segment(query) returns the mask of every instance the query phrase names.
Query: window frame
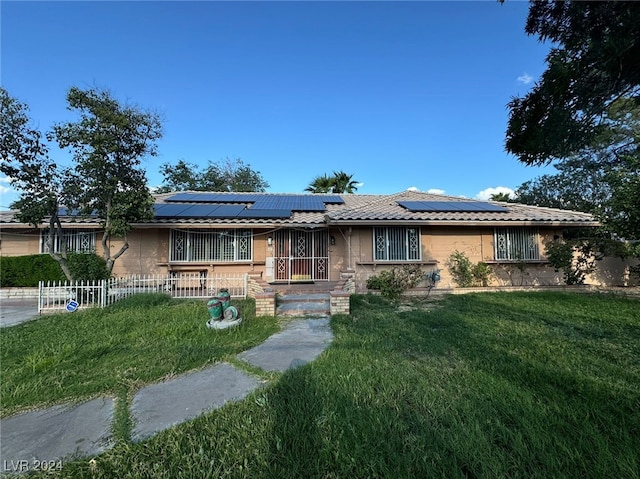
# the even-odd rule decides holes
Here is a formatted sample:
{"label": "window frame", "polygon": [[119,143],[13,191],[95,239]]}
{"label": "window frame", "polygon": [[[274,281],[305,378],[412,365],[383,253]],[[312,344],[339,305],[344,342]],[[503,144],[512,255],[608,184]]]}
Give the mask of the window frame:
{"label": "window frame", "polygon": [[399,262],[406,263],[418,262],[422,261],[421,227],[408,226],[374,226],[372,230],[373,256],[374,262],[389,263]]}
{"label": "window frame", "polygon": [[[253,230],[249,228],[236,229],[231,228],[227,229],[171,229],[169,240],[169,263],[247,263],[253,261]],[[175,249],[181,247],[182,251]]]}
{"label": "window frame", "polygon": [[[67,243],[67,253],[76,253],[91,254],[96,253],[96,230],[86,229],[63,228],[62,230],[63,238],[65,238]],[[40,254],[49,254],[47,243],[49,233],[49,229],[40,230],[40,239],[39,250]],[[60,253],[60,237],[56,231],[54,235],[54,253]],[[88,236],[88,247],[82,247],[83,239]],[[76,247],[80,245],[80,249]]]}
{"label": "window frame", "polygon": [[[494,238],[494,260],[498,262],[540,262],[542,259],[540,250],[539,231],[537,227],[496,227],[493,234]],[[516,254],[518,250],[525,250],[528,254],[520,255]]]}

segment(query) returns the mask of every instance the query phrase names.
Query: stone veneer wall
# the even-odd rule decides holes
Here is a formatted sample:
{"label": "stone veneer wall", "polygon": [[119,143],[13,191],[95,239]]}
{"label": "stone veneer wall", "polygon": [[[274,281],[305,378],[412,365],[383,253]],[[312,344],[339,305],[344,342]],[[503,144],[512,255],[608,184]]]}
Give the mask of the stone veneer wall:
{"label": "stone veneer wall", "polygon": [[335,290],[330,292],[330,315],[343,314],[350,315],[350,298],[351,294],[347,291]]}
{"label": "stone veneer wall", "polygon": [[275,316],[276,306],[276,296],[274,291],[266,291],[255,295],[256,311],[256,317],[265,316]]}
{"label": "stone veneer wall", "polygon": [[275,293],[263,279],[261,273],[249,273],[248,284],[248,289],[247,293],[248,297],[254,298],[256,305],[256,316],[275,316],[276,306],[276,297]]}
{"label": "stone veneer wall", "polygon": [[351,269],[346,269],[340,271],[340,280],[333,291],[330,292],[330,315],[343,314],[350,315],[350,296],[355,293],[355,270]]}

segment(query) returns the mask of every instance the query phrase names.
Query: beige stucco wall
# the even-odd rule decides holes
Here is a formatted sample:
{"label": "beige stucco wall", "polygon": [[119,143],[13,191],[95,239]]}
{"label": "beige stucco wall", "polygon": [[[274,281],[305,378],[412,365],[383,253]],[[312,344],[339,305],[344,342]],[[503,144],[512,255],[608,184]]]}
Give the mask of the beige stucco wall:
{"label": "beige stucco wall", "polygon": [[17,229],[3,228],[0,232],[0,256],[17,256],[39,254],[39,248],[40,234],[38,230],[30,229]]}
{"label": "beige stucco wall", "polygon": [[[481,261],[489,263],[495,272],[491,284],[497,285],[526,284],[551,285],[562,284],[562,275],[554,271],[544,260],[544,241],[562,233],[558,228],[539,229],[539,248],[541,255],[541,262],[527,264],[524,274],[513,264],[498,265],[494,260],[494,246],[493,227],[436,227],[422,226],[421,232],[422,262],[421,269],[426,273],[438,268],[441,276],[440,287],[455,287],[456,283],[451,276],[446,265],[448,259],[456,250],[464,253],[474,264]],[[373,257],[372,227],[361,228],[352,228],[351,241],[351,263],[356,271],[356,288],[365,289],[367,279],[385,269],[390,269],[403,263],[395,263],[374,262]],[[345,258],[344,263],[350,263]],[[425,281],[421,286],[427,286]]]}
{"label": "beige stucco wall", "polygon": [[[421,231],[422,263],[421,267],[424,273],[440,268],[441,280],[439,287],[452,287],[456,285],[446,267],[446,261],[453,252],[457,250],[465,253],[473,263],[484,261],[491,265],[495,273],[491,283],[495,285],[562,285],[562,274],[557,272],[543,258],[539,263],[528,263],[523,271],[514,263],[499,264],[493,261],[493,228],[481,227],[436,227],[422,226]],[[168,263],[170,229],[137,229],[129,235],[129,249],[116,261],[113,272],[115,276],[134,274],[165,274],[169,271],[195,272],[205,270],[209,273],[240,272],[254,272],[267,280],[266,259],[273,255],[272,247],[268,246],[267,238],[273,233],[267,229],[253,229],[253,261],[244,263]],[[399,264],[373,262],[372,227],[331,227],[328,234],[336,240],[334,245],[329,244],[330,268],[329,281],[340,281],[340,272],[350,269],[356,272],[356,288],[363,290],[369,277]],[[39,253],[39,234],[36,230],[6,228],[0,231],[0,256],[15,256]],[[637,260],[624,261],[616,258],[608,258],[597,263],[599,269],[587,278],[587,284],[620,286],[637,284],[629,275],[629,266],[637,264]],[[563,234],[560,228],[541,229],[539,246],[542,257],[544,253],[544,241]],[[116,238],[109,243],[113,254],[121,247],[123,240]],[[96,239],[98,254],[103,254],[99,233]]]}

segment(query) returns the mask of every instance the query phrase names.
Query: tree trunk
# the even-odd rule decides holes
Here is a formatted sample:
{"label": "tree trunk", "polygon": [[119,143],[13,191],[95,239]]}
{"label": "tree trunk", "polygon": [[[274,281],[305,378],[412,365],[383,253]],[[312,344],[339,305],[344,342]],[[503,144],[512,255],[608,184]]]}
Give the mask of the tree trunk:
{"label": "tree trunk", "polygon": [[[47,240],[47,245],[49,254],[53,259],[57,261],[66,277],[69,281],[73,281],[74,279],[68,265],[68,261],[66,240],[63,233],[62,226],[56,213],[50,219]],[[58,235],[60,246],[60,253],[56,253],[54,241],[56,234]]]}

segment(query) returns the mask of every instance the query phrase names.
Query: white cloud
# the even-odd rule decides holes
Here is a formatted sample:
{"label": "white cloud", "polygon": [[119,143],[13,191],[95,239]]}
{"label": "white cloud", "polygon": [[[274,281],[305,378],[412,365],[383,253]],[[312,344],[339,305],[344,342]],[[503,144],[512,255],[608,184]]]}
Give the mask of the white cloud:
{"label": "white cloud", "polygon": [[407,191],[411,191],[416,192],[420,190],[417,187],[413,186],[407,188]]}
{"label": "white cloud", "polygon": [[445,194],[445,190],[432,188],[428,190],[427,189],[427,193],[440,195],[444,195]]}
{"label": "white cloud", "polygon": [[1,178],[0,176],[0,194],[6,194],[15,191],[9,186],[8,186],[10,182],[10,178],[6,176],[2,176]]}
{"label": "white cloud", "polygon": [[479,192],[475,197],[475,199],[484,200],[484,201],[489,200],[492,195],[497,194],[503,193],[508,194],[510,198],[514,198],[515,194],[514,190],[507,187],[499,186],[494,188],[492,187],[486,189]]}
{"label": "white cloud", "polygon": [[526,85],[531,83],[533,81],[533,77],[530,75],[526,73],[523,74],[517,77],[517,81]]}

